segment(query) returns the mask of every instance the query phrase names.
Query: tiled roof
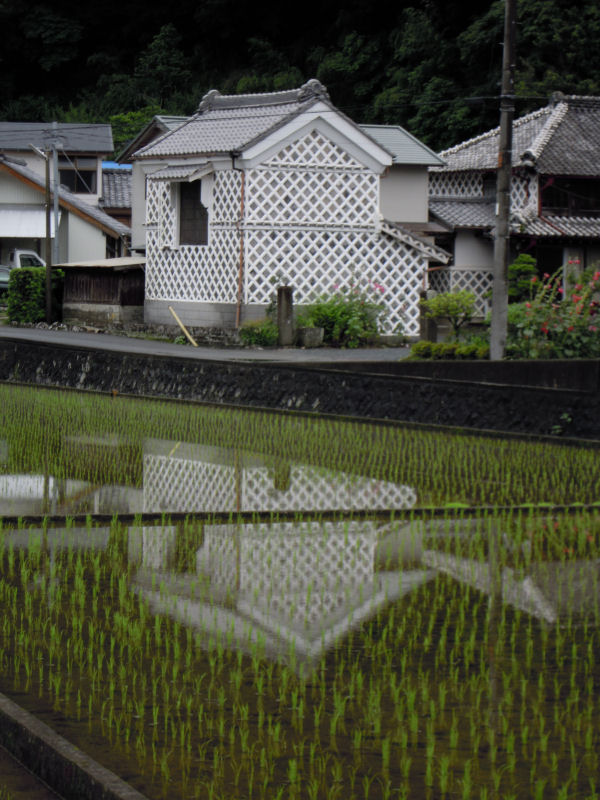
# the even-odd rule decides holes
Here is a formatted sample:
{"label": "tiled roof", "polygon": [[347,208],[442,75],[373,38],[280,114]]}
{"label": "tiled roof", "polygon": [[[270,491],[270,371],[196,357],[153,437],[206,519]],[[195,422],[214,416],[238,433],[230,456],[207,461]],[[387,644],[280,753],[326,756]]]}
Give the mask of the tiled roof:
{"label": "tiled roof", "polygon": [[535,217],[522,223],[517,221],[511,225],[513,232],[531,236],[548,237],[552,238],[561,237],[590,238],[600,238],[600,218],[547,216],[549,217]]}
{"label": "tiled roof", "polygon": [[430,258],[445,264],[451,260],[452,255],[429,240],[415,234],[398,223],[383,218],[381,225],[382,232],[401,242],[414,248],[423,254],[426,258]]}
{"label": "tiled roof", "polygon": [[[547,216],[523,217],[514,214],[511,220],[511,234],[549,238],[571,237],[578,238],[600,238],[600,218],[587,217]],[[430,210],[433,216],[453,228],[491,230],[495,224],[495,203],[481,200],[450,200],[435,200],[430,202]]]}
{"label": "tiled roof", "polygon": [[162,115],[155,115],[147,124],[127,145],[118,155],[117,160],[121,163],[129,162],[133,153],[154,141],[160,136],[167,132],[174,130],[190,118],[186,116]]}
{"label": "tiled roof", "polygon": [[[513,166],[532,166],[541,174],[600,176],[600,97],[565,96],[557,94],[549,105],[514,121],[513,126]],[[499,139],[499,127],[439,153],[447,165],[435,171],[495,170],[497,166]]]}
{"label": "tiled roof", "polygon": [[360,124],[360,128],[380,145],[393,155],[393,164],[423,165],[428,166],[443,166],[443,160],[425,145],[399,125],[382,125]]}
{"label": "tiled roof", "polygon": [[[128,236],[131,232],[129,227],[119,222],[98,207],[85,202],[79,197],[60,186],[59,191],[59,200],[62,204],[71,206],[117,236]],[[45,188],[45,179],[27,167],[13,161],[4,159],[0,153],[0,165],[43,189]]]}
{"label": "tiled roof", "polygon": [[318,81],[312,80],[299,89],[280,92],[245,95],[222,95],[214,89],[204,97],[196,114],[173,131],[169,132],[135,153],[136,158],[151,158],[165,156],[173,156],[227,154],[240,151],[247,146],[309,108],[319,99],[329,102],[327,92]]}
{"label": "tiled roof", "polygon": [[103,169],[102,174],[103,189],[100,205],[106,208],[131,208],[131,186],[132,176],[131,171],[120,169]]}
{"label": "tiled roof", "polygon": [[[58,123],[56,130],[59,152],[62,148],[69,153],[111,153],[113,149],[112,129],[110,124],[62,123]],[[29,151],[31,143],[42,150],[50,145],[54,136],[53,123],[10,122],[0,121],[0,151]]]}
{"label": "tiled roof", "polygon": [[492,227],[495,223],[495,204],[486,200],[461,200],[450,199],[446,200],[430,200],[430,210],[433,215],[452,227],[485,229]]}

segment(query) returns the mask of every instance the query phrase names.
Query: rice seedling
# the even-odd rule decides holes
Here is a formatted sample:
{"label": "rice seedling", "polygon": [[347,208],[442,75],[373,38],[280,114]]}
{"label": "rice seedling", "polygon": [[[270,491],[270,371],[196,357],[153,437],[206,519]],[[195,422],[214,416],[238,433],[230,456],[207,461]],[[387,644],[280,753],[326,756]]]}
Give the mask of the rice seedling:
{"label": "rice seedling", "polygon": [[[153,797],[595,796],[600,712],[595,665],[600,654],[597,556],[600,530],[597,508],[546,509],[538,503],[597,502],[592,449],[0,387],[9,461],[0,465],[0,487],[4,476],[46,475],[46,508],[65,515],[95,512],[84,497],[89,487],[108,486],[121,502],[153,502],[159,487],[188,513],[211,501],[218,482],[231,479],[239,502],[242,486],[253,485],[273,513],[270,524],[237,518],[238,507],[212,506],[228,518],[163,517],[153,527],[91,517],[65,521],[63,532],[13,519],[0,530],[1,690],[15,692],[38,713],[64,719],[71,737],[92,750],[94,741],[104,741],[102,759]],[[324,484],[339,493],[334,471],[352,477],[352,492],[411,487],[414,510],[383,521],[331,519],[309,504]],[[280,487],[282,453],[290,463],[291,487],[296,475],[305,476],[309,490],[293,522],[277,519],[273,498],[286,501],[286,491]],[[438,517],[418,515],[416,508],[448,503],[487,505],[477,513],[449,506]],[[420,546],[401,557],[406,531]],[[105,495],[93,488],[98,509]],[[244,473],[241,460],[259,466]],[[157,445],[157,431],[171,443]],[[532,503],[514,512],[503,507]]]}

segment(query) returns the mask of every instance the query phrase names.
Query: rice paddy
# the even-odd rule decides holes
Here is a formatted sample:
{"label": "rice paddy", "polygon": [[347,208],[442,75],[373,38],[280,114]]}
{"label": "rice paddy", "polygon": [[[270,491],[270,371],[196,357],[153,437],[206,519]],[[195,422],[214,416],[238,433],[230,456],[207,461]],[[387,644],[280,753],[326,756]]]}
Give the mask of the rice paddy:
{"label": "rice paddy", "polygon": [[404,428],[0,386],[0,608],[0,689],[151,798],[510,798],[596,798],[600,790],[598,752],[600,724],[599,543],[598,450],[559,442],[533,442]]}

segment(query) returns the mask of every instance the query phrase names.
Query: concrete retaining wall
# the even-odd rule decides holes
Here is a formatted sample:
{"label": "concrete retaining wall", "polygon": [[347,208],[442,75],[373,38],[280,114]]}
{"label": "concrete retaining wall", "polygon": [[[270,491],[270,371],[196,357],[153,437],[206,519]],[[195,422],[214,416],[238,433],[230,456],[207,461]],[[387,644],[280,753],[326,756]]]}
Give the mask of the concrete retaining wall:
{"label": "concrete retaining wall", "polygon": [[100,765],[28,712],[18,706],[5,696],[0,693],[0,744],[33,773],[66,800],[146,800],[145,796],[131,787],[110,771]]}
{"label": "concrete retaining wall", "polygon": [[575,390],[529,386],[379,374],[260,362],[226,362],[142,355],[4,340],[0,344],[0,380],[105,392],[170,398],[211,403],[341,415],[534,434],[551,434],[600,439],[600,395],[597,390]]}

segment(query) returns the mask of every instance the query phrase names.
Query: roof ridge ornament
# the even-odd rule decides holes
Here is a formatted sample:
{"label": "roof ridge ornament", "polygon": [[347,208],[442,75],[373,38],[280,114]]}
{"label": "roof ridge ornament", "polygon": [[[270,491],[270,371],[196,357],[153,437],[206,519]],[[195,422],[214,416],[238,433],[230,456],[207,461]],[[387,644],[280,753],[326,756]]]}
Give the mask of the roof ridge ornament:
{"label": "roof ridge ornament", "polygon": [[220,91],[216,89],[211,89],[204,95],[198,107],[197,112],[200,113],[211,110],[213,106],[213,101],[217,98],[222,96]]}
{"label": "roof ridge ornament", "polygon": [[317,79],[314,78],[309,80],[300,87],[297,98],[299,103],[313,98],[318,98],[330,102],[330,96],[325,86]]}

